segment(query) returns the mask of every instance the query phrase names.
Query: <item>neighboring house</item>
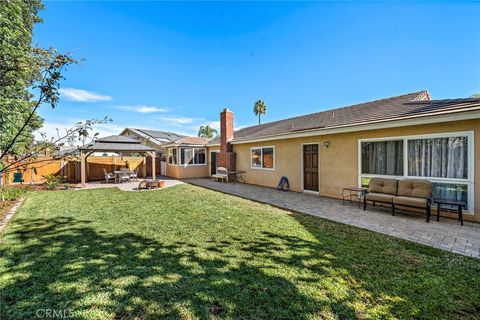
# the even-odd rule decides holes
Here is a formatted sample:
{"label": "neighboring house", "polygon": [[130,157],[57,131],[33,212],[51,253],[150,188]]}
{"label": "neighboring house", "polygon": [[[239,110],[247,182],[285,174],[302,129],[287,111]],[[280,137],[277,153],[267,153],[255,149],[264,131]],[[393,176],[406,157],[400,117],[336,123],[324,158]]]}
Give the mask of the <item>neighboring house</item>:
{"label": "neighboring house", "polygon": [[[282,120],[233,131],[233,113],[226,108],[221,114],[221,136],[206,144],[208,166],[203,166],[203,175],[207,176],[216,170],[217,166],[227,167],[231,171],[245,171],[244,178],[247,183],[275,188],[282,176],[288,177],[292,191],[308,192],[330,197],[341,198],[342,187],[366,184],[371,177],[424,178],[433,182],[434,196],[467,201],[469,220],[480,221],[480,137],[480,98],[431,100],[427,90],[394,97]],[[194,177],[200,174],[196,170]],[[180,161],[178,151],[176,157]],[[195,146],[203,150],[202,146]]]}
{"label": "neighboring house", "polygon": [[163,145],[177,140],[187,136],[171,132],[152,130],[133,128],[126,128],[119,134],[125,136],[126,136],[142,141],[144,144],[154,148],[159,151],[162,151]]}
{"label": "neighboring house", "polygon": [[156,172],[162,175],[166,175],[166,167],[165,163],[166,159],[166,150],[165,145],[171,143],[180,139],[186,138],[186,136],[172,132],[161,131],[144,129],[132,128],[125,128],[119,135],[126,136],[141,141],[145,145],[154,148],[156,151],[157,157],[155,158],[157,171]]}

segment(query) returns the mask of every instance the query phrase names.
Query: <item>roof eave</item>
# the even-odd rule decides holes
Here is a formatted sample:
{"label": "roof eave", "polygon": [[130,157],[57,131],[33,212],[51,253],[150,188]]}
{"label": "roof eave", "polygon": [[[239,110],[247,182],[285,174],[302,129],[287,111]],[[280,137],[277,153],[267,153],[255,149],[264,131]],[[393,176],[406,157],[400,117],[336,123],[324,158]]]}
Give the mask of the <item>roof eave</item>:
{"label": "roof eave", "polygon": [[207,147],[207,145],[205,144],[165,144],[161,146],[167,148],[176,147]]}
{"label": "roof eave", "polygon": [[356,131],[361,131],[404,126],[419,124],[424,124],[444,122],[457,120],[480,119],[480,106],[478,107],[470,108],[463,110],[449,110],[423,115],[408,116],[394,119],[386,119],[349,124],[342,125],[309,130],[299,131],[293,133],[289,132],[253,138],[233,139],[230,143],[234,145],[248,143],[275,140],[287,139],[304,137],[322,135],[342,133]]}

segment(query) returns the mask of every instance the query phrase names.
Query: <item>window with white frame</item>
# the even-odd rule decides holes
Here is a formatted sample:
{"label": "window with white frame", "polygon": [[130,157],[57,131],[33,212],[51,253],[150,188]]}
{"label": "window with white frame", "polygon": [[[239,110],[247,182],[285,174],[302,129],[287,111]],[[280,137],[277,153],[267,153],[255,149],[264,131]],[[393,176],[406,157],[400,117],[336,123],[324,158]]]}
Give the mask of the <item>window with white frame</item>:
{"label": "window with white frame", "polygon": [[180,151],[180,164],[183,165],[205,165],[206,163],[206,149],[204,148],[181,148]]}
{"label": "window with white frame", "polygon": [[168,163],[171,165],[177,165],[177,149],[175,148],[169,148],[168,151]]}
{"label": "window with white frame", "polygon": [[274,160],[275,162],[274,155],[274,147],[253,147],[255,148],[251,148],[251,166],[252,168],[263,169],[274,169]]}
{"label": "window with white frame", "polygon": [[393,140],[389,141],[380,141],[362,142],[361,146],[362,152],[362,174],[388,175],[401,176],[403,175],[403,140]]}
{"label": "window with white frame", "polygon": [[377,176],[383,176],[401,178],[424,178],[432,181],[433,191],[433,197],[436,198],[466,201],[469,212],[473,212],[473,133],[454,133],[417,136],[410,136],[387,139],[367,139],[359,141],[360,152],[359,157],[360,181],[361,185],[367,185],[370,178]]}

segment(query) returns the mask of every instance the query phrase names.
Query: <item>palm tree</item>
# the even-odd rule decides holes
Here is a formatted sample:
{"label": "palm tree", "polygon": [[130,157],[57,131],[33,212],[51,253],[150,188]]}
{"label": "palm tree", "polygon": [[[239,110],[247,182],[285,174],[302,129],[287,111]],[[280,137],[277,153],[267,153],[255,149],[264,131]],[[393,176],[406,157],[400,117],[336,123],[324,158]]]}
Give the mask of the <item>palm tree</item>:
{"label": "palm tree", "polygon": [[218,135],[218,134],[217,130],[213,128],[208,125],[200,126],[198,134],[198,137],[209,138],[213,138]]}
{"label": "palm tree", "polygon": [[261,100],[257,100],[259,101],[256,101],[254,106],[253,111],[256,116],[258,116],[258,120],[260,126],[261,123],[261,115],[265,115],[267,110],[265,103]]}

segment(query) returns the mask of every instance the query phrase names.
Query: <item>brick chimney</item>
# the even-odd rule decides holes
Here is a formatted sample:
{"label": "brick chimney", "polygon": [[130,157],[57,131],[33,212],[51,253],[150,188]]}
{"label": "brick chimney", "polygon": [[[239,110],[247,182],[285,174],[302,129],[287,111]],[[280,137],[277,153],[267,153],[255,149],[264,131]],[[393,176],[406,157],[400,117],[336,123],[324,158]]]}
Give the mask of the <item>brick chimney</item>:
{"label": "brick chimney", "polygon": [[228,109],[224,109],[220,114],[220,123],[221,137],[220,135],[221,144],[220,149],[221,153],[231,152],[232,148],[230,142],[233,138],[233,112],[232,112]]}
{"label": "brick chimney", "polygon": [[236,171],[236,155],[232,151],[232,146],[230,142],[233,138],[234,129],[233,117],[233,113],[228,109],[224,109],[220,114],[220,152],[217,156],[217,166],[222,167],[226,167],[228,171]]}

